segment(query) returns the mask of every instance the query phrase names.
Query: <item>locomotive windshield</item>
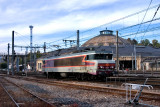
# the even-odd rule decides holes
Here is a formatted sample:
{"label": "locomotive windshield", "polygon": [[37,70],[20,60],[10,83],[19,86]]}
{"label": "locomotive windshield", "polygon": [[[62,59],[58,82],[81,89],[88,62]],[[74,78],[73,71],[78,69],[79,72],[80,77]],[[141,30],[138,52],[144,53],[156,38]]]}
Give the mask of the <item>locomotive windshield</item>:
{"label": "locomotive windshield", "polygon": [[93,54],[91,55],[87,55],[86,60],[112,60],[112,54]]}
{"label": "locomotive windshield", "polygon": [[45,64],[45,60],[43,60],[43,64]]}

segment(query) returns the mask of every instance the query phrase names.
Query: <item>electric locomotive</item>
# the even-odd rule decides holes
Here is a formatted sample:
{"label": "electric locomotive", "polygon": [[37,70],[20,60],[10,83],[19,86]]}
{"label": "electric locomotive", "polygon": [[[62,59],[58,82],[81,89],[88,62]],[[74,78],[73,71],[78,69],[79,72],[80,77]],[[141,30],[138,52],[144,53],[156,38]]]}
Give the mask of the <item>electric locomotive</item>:
{"label": "electric locomotive", "polygon": [[77,78],[92,77],[104,77],[113,75],[113,73],[115,69],[115,62],[113,59],[113,53],[111,52],[101,51],[103,52],[89,51],[91,52],[87,52],[75,53],[71,54],[62,56],[57,56],[41,59],[43,63],[42,66],[42,71],[49,75],[56,76],[66,77],[69,76],[73,76],[73,75],[77,77]]}

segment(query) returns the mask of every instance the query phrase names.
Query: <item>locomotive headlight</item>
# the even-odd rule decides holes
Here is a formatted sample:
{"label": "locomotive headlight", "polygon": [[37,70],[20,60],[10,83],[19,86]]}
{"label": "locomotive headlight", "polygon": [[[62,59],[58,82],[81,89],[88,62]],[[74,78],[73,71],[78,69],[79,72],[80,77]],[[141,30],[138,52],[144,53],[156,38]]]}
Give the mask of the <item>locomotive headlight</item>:
{"label": "locomotive headlight", "polygon": [[99,69],[103,69],[103,66],[98,66]]}

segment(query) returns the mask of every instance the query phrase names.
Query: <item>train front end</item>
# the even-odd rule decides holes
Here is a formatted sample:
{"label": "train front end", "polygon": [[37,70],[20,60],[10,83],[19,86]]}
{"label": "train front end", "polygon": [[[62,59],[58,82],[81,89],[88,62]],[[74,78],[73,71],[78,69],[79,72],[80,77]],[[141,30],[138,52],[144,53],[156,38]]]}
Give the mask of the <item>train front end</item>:
{"label": "train front end", "polygon": [[112,76],[114,74],[115,70],[115,60],[113,60],[113,54],[111,53],[96,53],[94,54],[87,55],[86,59],[89,61],[93,62],[95,63],[94,67],[88,67],[91,69],[88,71],[92,71],[95,72],[91,74],[98,76],[99,77],[103,77]]}
{"label": "train front end", "polygon": [[104,77],[108,76],[112,76],[115,71],[115,61],[113,60],[101,60],[97,61],[98,63],[96,74],[99,76],[104,76]]}

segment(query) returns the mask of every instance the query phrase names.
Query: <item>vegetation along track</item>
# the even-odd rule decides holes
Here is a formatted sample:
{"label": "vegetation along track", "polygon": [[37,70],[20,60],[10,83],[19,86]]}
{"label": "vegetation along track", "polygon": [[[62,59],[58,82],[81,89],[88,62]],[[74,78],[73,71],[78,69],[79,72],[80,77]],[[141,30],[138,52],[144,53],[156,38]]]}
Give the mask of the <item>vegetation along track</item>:
{"label": "vegetation along track", "polygon": [[[11,82],[2,77],[0,77],[1,85],[0,89],[2,90],[3,87],[3,89],[2,94],[4,95],[3,98],[5,96],[5,100],[4,98],[3,100],[1,96],[1,100],[1,105],[6,106],[11,106],[15,107],[13,106],[22,107],[30,107],[28,106],[35,107],[50,107],[54,106],[52,104],[37,96],[33,94],[27,90],[23,88],[18,85]],[[8,93],[8,97],[7,95]]]}
{"label": "vegetation along track", "polygon": [[[126,93],[126,92],[125,88],[115,88],[111,87],[97,86],[83,84],[75,83],[77,82],[72,83],[66,82],[58,81],[43,79],[31,78],[25,77],[21,78],[23,77],[15,77],[13,78],[21,79],[29,81],[31,81],[44,84],[51,85],[60,86],[72,88],[76,88],[81,89],[88,90],[101,92],[109,94],[120,95],[125,97]],[[140,99],[146,101],[152,101],[150,100],[160,103],[160,93],[156,92],[143,91],[141,96]],[[135,95],[137,91],[136,90],[132,90],[132,95],[134,95]],[[133,97],[135,96],[131,96]]]}

